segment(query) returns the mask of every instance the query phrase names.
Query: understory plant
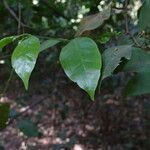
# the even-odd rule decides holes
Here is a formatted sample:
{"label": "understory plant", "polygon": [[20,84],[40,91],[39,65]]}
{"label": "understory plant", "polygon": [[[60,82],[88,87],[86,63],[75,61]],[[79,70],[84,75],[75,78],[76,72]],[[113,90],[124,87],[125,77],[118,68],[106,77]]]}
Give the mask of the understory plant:
{"label": "understory plant", "polygon": [[45,50],[58,44],[60,44],[62,48],[60,52],[59,61],[64,71],[68,78],[77,84],[81,89],[85,90],[93,101],[94,101],[95,92],[98,85],[100,86],[105,78],[109,77],[113,75],[116,68],[120,68],[117,72],[129,72],[134,73],[133,78],[129,81],[124,89],[123,94],[126,96],[134,96],[149,93],[150,91],[150,52],[149,54],[150,46],[150,0],[145,0],[139,10],[138,21],[138,30],[135,34],[130,31],[130,25],[132,25],[128,19],[128,5],[125,5],[122,12],[124,15],[124,23],[125,29],[124,36],[127,36],[130,42],[126,44],[121,44],[113,45],[112,47],[107,47],[107,43],[110,40],[114,33],[110,33],[102,34],[99,40],[101,44],[106,46],[107,48],[101,49],[94,39],[85,33],[90,32],[104,25],[107,20],[114,14],[113,9],[114,9],[112,4],[107,5],[103,10],[95,14],[84,17],[81,22],[75,35],[73,39],[54,38],[50,38],[46,40],[42,41],[36,36],[29,33],[18,35],[14,35],[6,37],[0,40],[0,45],[1,53],[3,52],[3,48],[9,44],[18,42],[11,56],[11,64],[13,69],[23,82],[26,90],[28,90],[29,84],[29,80],[32,72],[36,64],[37,59],[40,54]]}

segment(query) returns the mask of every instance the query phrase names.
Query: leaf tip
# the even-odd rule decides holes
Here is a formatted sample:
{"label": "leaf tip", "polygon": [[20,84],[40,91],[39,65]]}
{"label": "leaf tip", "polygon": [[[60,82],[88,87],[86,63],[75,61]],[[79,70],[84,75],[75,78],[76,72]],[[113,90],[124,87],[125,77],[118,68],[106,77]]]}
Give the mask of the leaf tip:
{"label": "leaf tip", "polygon": [[87,92],[89,95],[91,100],[94,101],[95,101],[95,91],[87,91]]}
{"label": "leaf tip", "polygon": [[95,98],[94,97],[90,97],[93,102],[95,101]]}
{"label": "leaf tip", "polygon": [[29,79],[26,80],[22,79],[24,84],[25,90],[27,91],[29,87]]}

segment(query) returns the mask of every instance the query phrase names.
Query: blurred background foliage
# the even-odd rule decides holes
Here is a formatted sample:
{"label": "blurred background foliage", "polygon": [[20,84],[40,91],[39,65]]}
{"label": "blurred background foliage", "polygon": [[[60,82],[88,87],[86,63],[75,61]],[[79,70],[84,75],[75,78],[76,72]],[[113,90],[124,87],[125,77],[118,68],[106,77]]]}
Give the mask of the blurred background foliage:
{"label": "blurred background foliage", "polygon": [[[83,36],[89,36],[95,40],[99,46],[101,51],[108,47],[118,44],[125,44],[130,43],[129,37],[124,34],[125,30],[125,23],[123,9],[125,2],[124,0],[112,0],[114,1],[106,0],[4,0],[0,0],[0,38],[10,35],[25,33],[29,33],[37,36],[42,40],[40,41],[50,38],[60,38],[69,39],[73,38],[75,33],[78,28],[80,22],[84,16],[90,15],[98,12],[103,10],[111,1],[112,3],[112,13],[110,19],[106,21],[101,27],[93,31],[85,32]],[[137,24],[138,22],[137,18],[139,9],[143,1],[137,0],[130,0],[130,3],[128,7],[128,17],[131,19],[129,23],[130,30],[134,33],[132,34],[137,34],[138,28]],[[44,55],[44,60],[49,63],[49,65],[58,60],[58,56],[60,49],[59,44],[57,47],[53,47],[53,51],[49,52],[45,51],[43,55]],[[8,45],[7,50],[8,51],[4,50],[1,54],[1,64],[9,62],[9,57],[12,51],[12,47]],[[20,22],[17,21],[20,20]],[[43,62],[43,56],[42,59]]]}
{"label": "blurred background foliage", "polygon": [[[18,17],[20,13],[22,26],[20,32],[22,33],[26,32],[38,35],[46,36],[50,37],[54,37],[71,38],[74,34],[74,33],[77,28],[79,23],[84,16],[95,13],[99,11],[102,11],[105,6],[109,4],[110,0],[20,0],[22,1],[16,0],[6,0],[5,4],[2,0],[1,0],[0,9],[0,23],[1,21],[0,28],[1,36],[4,36],[17,33],[18,23],[16,19],[9,11],[13,11]],[[122,8],[124,4],[124,0],[113,0],[112,3],[114,9],[113,10],[110,20],[105,23],[107,24],[98,30],[107,31],[112,30],[114,31],[116,30],[121,31],[118,29],[123,29],[124,20],[121,8]],[[132,19],[132,21],[136,26],[137,22],[137,11],[141,5],[141,0],[131,0],[129,7],[131,12],[129,14]]]}

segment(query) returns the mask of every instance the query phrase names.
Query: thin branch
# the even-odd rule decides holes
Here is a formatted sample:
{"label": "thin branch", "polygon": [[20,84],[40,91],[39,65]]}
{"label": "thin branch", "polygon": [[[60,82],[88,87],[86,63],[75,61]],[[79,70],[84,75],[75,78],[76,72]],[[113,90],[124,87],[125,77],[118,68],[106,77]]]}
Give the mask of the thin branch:
{"label": "thin branch", "polygon": [[137,47],[147,50],[149,50],[150,48],[145,46],[141,45],[130,31],[129,28],[128,12],[128,5],[130,1],[131,0],[125,0],[124,5],[124,11],[125,13],[124,17],[125,21],[125,33],[130,36],[130,37],[135,45]]}
{"label": "thin branch", "polygon": [[18,8],[18,36],[20,34],[21,24],[21,6],[19,1]]}
{"label": "thin branch", "polygon": [[3,96],[5,94],[9,86],[11,80],[13,76],[14,70],[12,69],[9,77],[7,81],[3,91],[2,94]]}
{"label": "thin branch", "polygon": [[124,8],[125,16],[125,30],[126,34],[129,34],[129,30],[128,21],[128,9],[127,11],[128,4],[128,0],[125,0]]}
{"label": "thin branch", "polygon": [[[3,0],[4,7],[5,7],[7,11],[8,9],[8,11],[15,20],[19,23],[19,19],[15,13],[9,6],[6,1],[7,0]],[[20,25],[23,27],[27,27],[30,28],[22,22],[20,22]]]}

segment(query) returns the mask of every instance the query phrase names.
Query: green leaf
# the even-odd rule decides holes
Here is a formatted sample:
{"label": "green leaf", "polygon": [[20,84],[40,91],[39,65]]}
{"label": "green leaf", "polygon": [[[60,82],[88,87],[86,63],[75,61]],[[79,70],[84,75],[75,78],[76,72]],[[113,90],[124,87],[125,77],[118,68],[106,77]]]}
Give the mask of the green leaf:
{"label": "green leaf", "polygon": [[140,10],[139,21],[139,27],[141,31],[144,30],[150,32],[150,14],[149,16],[150,12],[150,0],[145,0],[145,1],[142,6]]}
{"label": "green leaf", "polygon": [[60,61],[63,68],[65,72],[70,79],[75,82],[90,95],[91,99],[94,100],[94,96],[95,92],[98,82],[100,76],[100,72],[102,64],[101,59],[101,55],[95,42],[91,39],[86,37],[81,37],[83,38],[76,38],[69,42],[62,50],[60,54]]}
{"label": "green leaf", "polygon": [[101,78],[102,80],[107,77],[112,75],[113,72],[120,63],[121,62],[121,58],[123,58],[130,59],[131,55],[132,47],[131,45],[120,45],[122,46],[118,46],[106,49],[102,55],[103,63],[102,78]]}
{"label": "green leaf", "polygon": [[2,49],[7,45],[12,42],[18,37],[16,36],[9,36],[11,37],[6,37],[0,40],[0,49]]}
{"label": "green leaf", "polygon": [[22,120],[18,123],[20,124],[18,125],[20,130],[25,134],[23,135],[26,135],[28,137],[37,137],[39,134],[37,126],[31,121],[29,120]]}
{"label": "green leaf", "polygon": [[110,39],[113,34],[114,33],[109,32],[105,32],[101,34],[99,40],[100,43],[102,44],[106,44]]}
{"label": "green leaf", "polygon": [[0,128],[5,128],[6,126],[6,124],[9,118],[9,113],[10,105],[7,103],[3,103],[5,104],[0,104]]}
{"label": "green leaf", "polygon": [[134,48],[132,52],[132,55],[131,60],[126,63],[123,69],[123,71],[132,72],[137,72],[138,74],[133,77],[128,83],[124,91],[124,94],[128,96],[134,96],[143,94],[150,93],[150,61],[150,53],[146,52],[139,48]]}
{"label": "green leaf", "polygon": [[12,42],[17,39],[21,37],[25,37],[29,35],[30,34],[23,34],[16,36],[12,36],[6,37],[0,40],[0,53],[4,47]]}
{"label": "green leaf", "polygon": [[40,43],[39,39],[33,36],[29,36],[25,39],[20,41],[18,45],[15,49],[12,55],[11,62],[13,67],[15,71],[18,75],[23,81],[25,88],[28,89],[28,84],[30,76],[33,70],[36,63],[37,58],[40,51]]}
{"label": "green leaf", "polygon": [[52,39],[44,41],[41,45],[41,47],[40,51],[42,51],[51,47],[59,43],[61,41],[56,39],[55,39]]}
{"label": "green leaf", "polygon": [[138,95],[150,93],[150,72],[145,72],[147,73],[143,72],[145,73],[141,72],[143,73],[139,73],[132,78],[128,83],[125,89],[124,90],[124,95],[129,96],[136,96]]}
{"label": "green leaf", "polygon": [[76,36],[80,36],[84,31],[92,30],[97,28],[103,24],[105,20],[106,20],[110,17],[111,9],[110,5],[109,4],[107,8],[106,8],[101,12],[97,13],[93,15],[91,15],[84,17],[80,24],[79,28],[76,34]]}
{"label": "green leaf", "polygon": [[132,72],[150,72],[150,53],[144,51],[139,48],[133,48],[132,53],[131,60],[126,63],[123,69],[123,71]]}

